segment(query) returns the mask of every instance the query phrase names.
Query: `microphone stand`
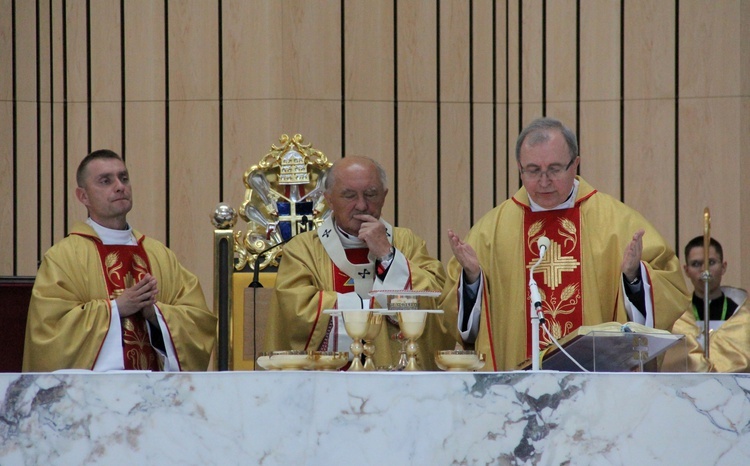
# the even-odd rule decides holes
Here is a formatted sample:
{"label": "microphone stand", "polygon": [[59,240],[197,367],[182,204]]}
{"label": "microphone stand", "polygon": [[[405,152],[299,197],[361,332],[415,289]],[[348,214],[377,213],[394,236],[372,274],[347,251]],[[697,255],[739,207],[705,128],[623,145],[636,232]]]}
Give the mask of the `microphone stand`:
{"label": "microphone stand", "polygon": [[541,262],[550,243],[548,238],[542,236],[538,241],[539,249],[540,253],[539,258],[531,268],[529,274],[529,288],[531,297],[530,314],[532,341],[531,355],[532,361],[532,371],[539,371],[540,361],[539,335],[540,323],[544,321],[541,302],[541,298],[536,281],[533,277],[534,270]]}

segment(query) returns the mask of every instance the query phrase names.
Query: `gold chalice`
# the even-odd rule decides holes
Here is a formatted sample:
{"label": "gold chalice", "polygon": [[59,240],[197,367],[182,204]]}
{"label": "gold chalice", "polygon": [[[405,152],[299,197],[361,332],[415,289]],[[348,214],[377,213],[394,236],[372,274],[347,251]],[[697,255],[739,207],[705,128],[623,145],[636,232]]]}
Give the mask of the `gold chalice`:
{"label": "gold chalice", "polygon": [[361,361],[361,356],[365,347],[362,343],[362,339],[367,336],[373,312],[370,310],[355,309],[353,310],[340,310],[345,329],[352,341],[350,348],[353,355],[352,362],[348,370],[351,371],[363,371],[364,367]]}
{"label": "gold chalice", "polygon": [[373,312],[370,317],[370,321],[367,333],[363,338],[364,342],[363,350],[365,357],[365,361],[363,366],[364,370],[371,371],[375,371],[376,367],[373,360],[373,356],[375,351],[375,346],[373,342],[380,332],[384,318],[384,315],[379,313]]}
{"label": "gold chalice", "polygon": [[427,312],[422,310],[404,310],[398,312],[398,319],[401,332],[407,340],[406,347],[407,363],[404,370],[409,371],[418,371],[420,368],[417,362],[418,345],[416,341],[422,334],[425,327]]}

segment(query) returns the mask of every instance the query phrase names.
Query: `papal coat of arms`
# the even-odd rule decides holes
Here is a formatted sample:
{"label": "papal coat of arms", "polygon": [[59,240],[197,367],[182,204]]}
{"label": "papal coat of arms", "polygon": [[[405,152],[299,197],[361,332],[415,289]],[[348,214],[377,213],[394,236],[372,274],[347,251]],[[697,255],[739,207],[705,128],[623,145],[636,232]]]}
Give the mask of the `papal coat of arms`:
{"label": "papal coat of arms", "polygon": [[248,265],[252,270],[260,253],[263,257],[257,262],[260,270],[270,266],[277,266],[282,247],[270,249],[300,233],[316,229],[324,220],[331,213],[323,196],[325,175],[332,164],[323,153],[313,148],[311,144],[304,144],[302,135],[296,134],[292,139],[284,133],[279,139],[279,146],[271,145],[271,151],[244,173],[245,199],[238,213],[249,224],[246,232],[239,231],[234,233],[234,239],[236,256],[235,269],[240,271]]}

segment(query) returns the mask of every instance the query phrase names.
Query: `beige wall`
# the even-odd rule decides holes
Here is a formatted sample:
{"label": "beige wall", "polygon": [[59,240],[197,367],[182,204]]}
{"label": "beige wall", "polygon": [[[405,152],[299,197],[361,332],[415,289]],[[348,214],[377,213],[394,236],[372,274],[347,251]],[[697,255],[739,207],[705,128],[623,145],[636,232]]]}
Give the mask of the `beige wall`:
{"label": "beige wall", "polygon": [[515,137],[522,126],[541,114],[559,117],[580,135],[582,175],[597,187],[641,211],[678,248],[700,231],[704,206],[712,210],[713,235],[723,243],[730,265],[725,282],[750,287],[750,246],[742,239],[750,230],[750,189],[741,180],[750,167],[750,3],[737,0],[702,1],[508,0],[504,1],[246,0],[100,0],[89,2],[81,0],[0,0],[0,239],[0,275],[33,275],[43,252],[86,214],[74,197],[74,172],[79,160],[92,149],[108,147],[124,154],[132,174],[136,205],[129,219],[134,226],[171,246],[188,267],[200,276],[209,304],[212,300],[212,227],[208,217],[219,200],[238,206],[243,198],[242,172],[266,153],[282,133],[299,134],[332,159],[356,153],[369,154],[384,163],[392,182],[385,215],[396,224],[416,229],[445,262],[450,256],[444,231],[450,227],[464,235],[476,219],[517,190],[519,182],[513,154]]}

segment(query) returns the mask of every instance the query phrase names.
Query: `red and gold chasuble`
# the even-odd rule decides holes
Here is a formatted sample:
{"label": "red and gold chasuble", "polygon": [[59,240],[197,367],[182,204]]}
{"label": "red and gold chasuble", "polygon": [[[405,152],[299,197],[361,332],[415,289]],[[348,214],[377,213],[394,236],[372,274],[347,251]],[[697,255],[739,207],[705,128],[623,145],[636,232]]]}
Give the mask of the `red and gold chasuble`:
{"label": "red and gold chasuble", "polygon": [[[140,241],[136,246],[126,245],[105,245],[95,238],[91,238],[96,245],[100,256],[109,298],[113,300],[120,296],[126,288],[130,287],[141,280],[150,270],[150,266],[146,252]],[[146,319],[140,311],[130,316],[121,318],[124,369],[129,370],[142,370],[161,371],[160,360],[150,343]]]}
{"label": "red and gold chasuble", "polygon": [[[354,280],[341,270],[332,261],[333,273],[333,291],[344,294],[356,291],[355,290]],[[369,261],[368,256],[369,252],[369,248],[352,248],[350,249],[345,249],[347,260],[353,264],[365,264]],[[334,319],[330,319],[326,333],[318,349],[321,351],[327,351],[331,350],[330,345],[330,337],[334,329]]]}
{"label": "red and gold chasuble", "polygon": [[[545,235],[550,241],[550,245],[540,265],[535,268],[534,275],[542,301],[542,306],[547,326],[554,337],[558,339],[575,330],[583,324],[583,315],[580,229],[580,204],[576,203],[574,207],[567,209],[533,212],[525,206],[524,219],[525,261],[527,273],[540,257],[536,240]],[[553,343],[540,327],[540,347],[542,351]],[[527,357],[531,357],[531,321],[526,319],[527,335]],[[527,289],[526,298],[527,316],[531,305],[530,293]]]}

